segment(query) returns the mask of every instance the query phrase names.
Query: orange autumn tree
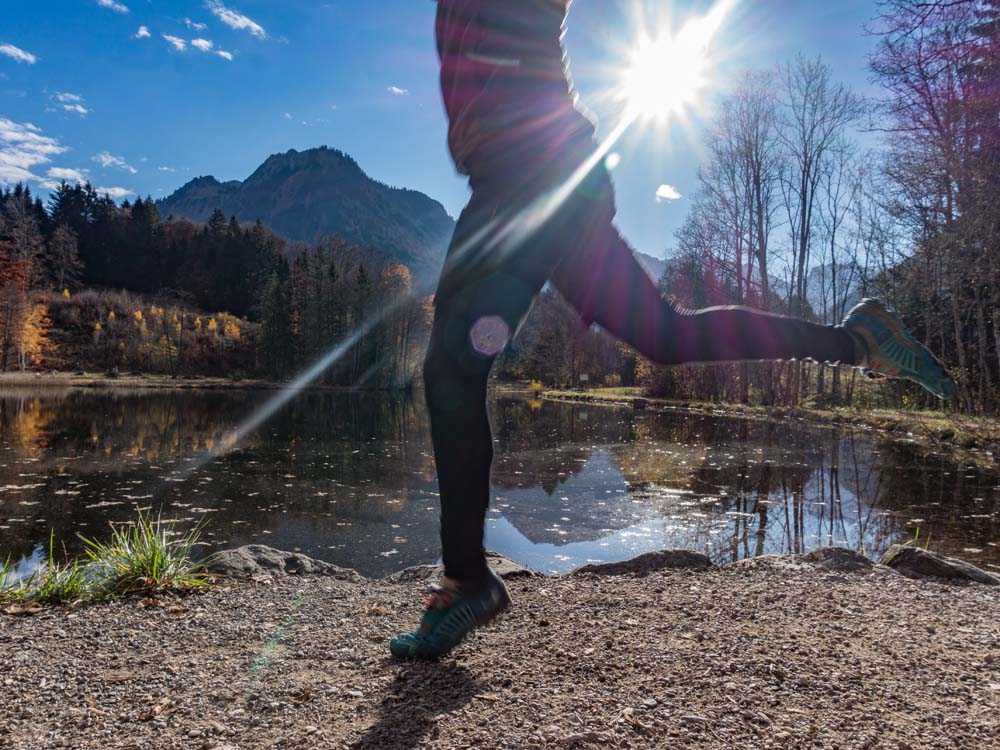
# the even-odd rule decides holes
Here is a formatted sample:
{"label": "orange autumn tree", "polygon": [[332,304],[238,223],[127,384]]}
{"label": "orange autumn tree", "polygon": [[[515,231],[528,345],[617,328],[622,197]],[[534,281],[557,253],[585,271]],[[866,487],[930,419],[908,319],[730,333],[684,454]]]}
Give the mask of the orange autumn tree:
{"label": "orange autumn tree", "polygon": [[24,317],[17,339],[17,351],[19,368],[23,371],[30,365],[37,365],[42,361],[46,352],[52,351],[56,348],[50,337],[52,323],[48,316],[47,307],[42,303],[31,305]]}

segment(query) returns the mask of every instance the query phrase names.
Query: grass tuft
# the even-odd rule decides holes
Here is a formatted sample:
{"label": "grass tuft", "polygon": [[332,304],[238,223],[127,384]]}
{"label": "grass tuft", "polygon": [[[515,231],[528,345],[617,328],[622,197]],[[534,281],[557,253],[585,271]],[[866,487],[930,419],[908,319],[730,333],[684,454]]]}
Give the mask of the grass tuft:
{"label": "grass tuft", "polygon": [[13,569],[9,555],[0,566],[0,601],[6,600],[12,597],[13,592],[17,589],[17,585],[14,580]]}
{"label": "grass tuft", "polygon": [[53,534],[50,534],[48,556],[44,565],[27,579],[15,580],[9,557],[0,571],[0,601],[33,602],[40,604],[70,604],[80,602],[88,598],[91,587],[91,582],[86,565],[74,560],[63,564],[55,559]]}
{"label": "grass tuft", "polygon": [[7,602],[36,605],[89,603],[141,592],[181,591],[210,585],[210,578],[202,573],[200,565],[192,560],[191,553],[204,528],[202,523],[183,535],[172,531],[172,523],[137,509],[137,519],[123,526],[112,526],[110,541],[102,542],[79,536],[85,546],[85,558],[62,562],[55,560],[54,541],[51,533],[47,561],[27,579],[17,579],[9,556],[0,564],[0,603]]}
{"label": "grass tuft", "polygon": [[198,564],[192,561],[191,553],[203,530],[203,523],[179,536],[171,531],[172,523],[159,516],[155,519],[141,509],[137,509],[137,519],[124,526],[113,526],[110,541],[102,542],[79,536],[85,546],[85,552],[90,561],[89,566],[100,583],[104,593],[111,596],[155,590],[196,588],[209,584]]}

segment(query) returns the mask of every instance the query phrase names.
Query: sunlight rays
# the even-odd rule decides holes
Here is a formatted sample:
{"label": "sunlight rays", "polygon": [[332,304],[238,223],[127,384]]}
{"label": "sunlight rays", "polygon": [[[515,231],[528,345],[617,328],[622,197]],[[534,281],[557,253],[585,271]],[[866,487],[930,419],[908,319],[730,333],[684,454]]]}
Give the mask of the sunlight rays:
{"label": "sunlight rays", "polygon": [[639,39],[627,57],[628,62],[620,75],[618,98],[625,109],[626,116],[651,119],[664,124],[672,118],[684,118],[690,109],[697,107],[713,79],[718,61],[714,54],[712,44],[739,0],[718,0],[705,15],[692,18],[676,29],[669,20],[650,23],[639,20]]}
{"label": "sunlight rays", "polygon": [[[661,125],[683,116],[698,100],[710,82],[712,65],[711,44],[739,0],[718,0],[705,15],[689,19],[675,33],[669,24],[644,25],[619,82],[624,105],[620,121],[563,182],[544,192],[524,207],[512,212],[499,212],[459,245],[451,249],[447,263],[453,265],[477,264],[487,259],[498,264],[524,246],[559,210],[602,162],[633,124],[640,120],[651,120]],[[353,333],[295,378],[233,429],[228,438],[187,467],[181,474],[187,476],[237,446],[351,350],[353,346],[390,314],[394,308],[390,307],[362,323]]]}

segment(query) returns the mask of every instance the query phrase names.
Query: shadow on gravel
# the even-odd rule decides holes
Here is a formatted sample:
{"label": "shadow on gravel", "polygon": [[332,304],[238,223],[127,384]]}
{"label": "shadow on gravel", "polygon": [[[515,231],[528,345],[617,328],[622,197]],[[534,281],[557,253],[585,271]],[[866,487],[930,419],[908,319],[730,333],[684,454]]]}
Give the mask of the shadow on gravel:
{"label": "shadow on gravel", "polygon": [[459,709],[468,704],[481,689],[481,684],[468,670],[453,663],[416,662],[401,665],[393,683],[380,705],[378,720],[350,747],[376,750],[410,750],[417,747],[425,737],[436,737],[439,730],[437,725],[439,717]]}

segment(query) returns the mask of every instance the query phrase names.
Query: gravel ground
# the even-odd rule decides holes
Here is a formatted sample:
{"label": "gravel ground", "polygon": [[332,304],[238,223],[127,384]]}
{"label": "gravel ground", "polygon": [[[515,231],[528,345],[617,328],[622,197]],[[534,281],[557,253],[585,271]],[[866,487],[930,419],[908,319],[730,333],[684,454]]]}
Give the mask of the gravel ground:
{"label": "gravel ground", "polygon": [[516,607],[496,624],[481,631],[451,657],[436,663],[399,663],[387,657],[386,639],[418,618],[421,597],[415,583],[351,582],[318,577],[258,579],[179,599],[121,602],[69,611],[49,610],[29,617],[0,616],[0,746],[19,748],[101,748],[239,750],[255,748],[695,748],[1000,749],[1000,595],[995,587],[909,580],[881,566],[857,573],[834,573],[793,558],[766,558],[705,571],[663,570],[642,576],[586,574],[509,580]]}

